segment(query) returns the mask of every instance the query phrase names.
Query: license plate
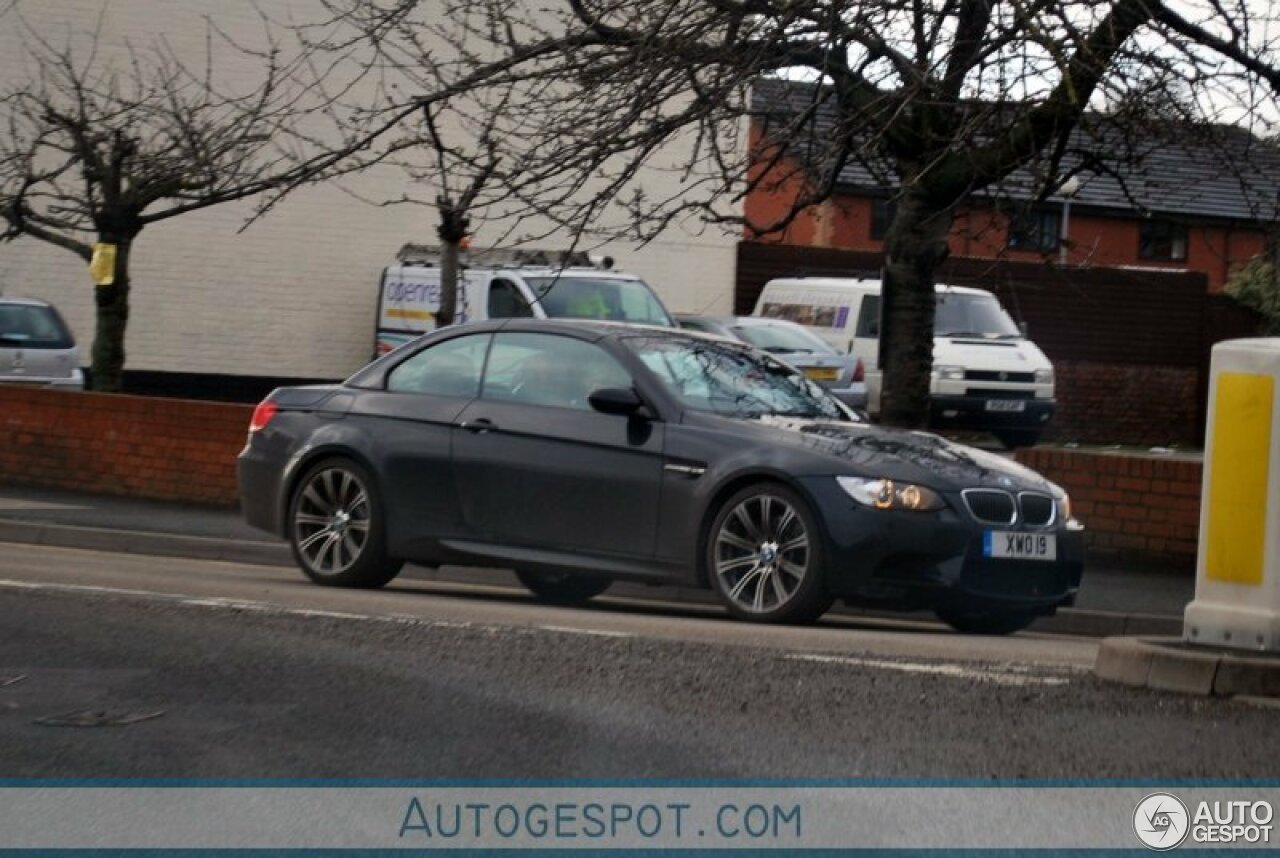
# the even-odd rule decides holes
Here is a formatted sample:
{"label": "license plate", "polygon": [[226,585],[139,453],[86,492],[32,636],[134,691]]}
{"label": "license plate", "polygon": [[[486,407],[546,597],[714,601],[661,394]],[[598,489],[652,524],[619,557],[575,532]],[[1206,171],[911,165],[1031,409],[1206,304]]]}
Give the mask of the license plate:
{"label": "license plate", "polygon": [[809,378],[814,380],[833,381],[837,379],[839,374],[839,368],[810,367],[803,370],[805,375]]}
{"label": "license plate", "polygon": [[1025,411],[1025,402],[1021,400],[1014,400],[999,399],[995,400],[987,400],[985,404],[985,410],[989,412],[1021,412]]}
{"label": "license plate", "polygon": [[984,535],[983,554],[989,558],[1056,561],[1056,537],[1051,534],[1042,534],[1000,531],[985,531]]}

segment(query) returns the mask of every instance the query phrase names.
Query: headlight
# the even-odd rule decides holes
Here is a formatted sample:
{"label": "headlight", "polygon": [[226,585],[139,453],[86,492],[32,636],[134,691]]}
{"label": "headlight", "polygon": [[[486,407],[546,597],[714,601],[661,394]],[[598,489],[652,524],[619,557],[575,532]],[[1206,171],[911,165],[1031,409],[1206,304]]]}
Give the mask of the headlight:
{"label": "headlight", "polygon": [[1040,369],[1034,371],[1034,382],[1038,384],[1054,384],[1054,371],[1051,369]]}
{"label": "headlight", "polygon": [[965,368],[958,366],[943,366],[934,366],[933,371],[939,379],[948,380],[963,380],[965,377]]}
{"label": "headlight", "polygon": [[1060,520],[1064,522],[1069,522],[1072,518],[1072,509],[1069,495],[1064,493],[1062,497],[1057,500]]}
{"label": "headlight", "polygon": [[906,483],[897,483],[889,479],[871,479],[846,476],[836,477],[838,483],[845,492],[859,504],[877,509],[890,510],[930,511],[944,508],[945,504],[940,495],[927,487]]}

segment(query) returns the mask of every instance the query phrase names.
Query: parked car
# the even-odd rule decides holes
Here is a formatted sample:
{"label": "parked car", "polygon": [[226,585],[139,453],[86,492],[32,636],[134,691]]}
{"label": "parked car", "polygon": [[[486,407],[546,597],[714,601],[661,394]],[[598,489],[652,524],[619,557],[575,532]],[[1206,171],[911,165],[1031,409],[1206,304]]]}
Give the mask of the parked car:
{"label": "parked car", "polygon": [[57,310],[48,303],[33,299],[0,297],[0,382],[83,390],[85,382],[74,337]]}
{"label": "parked car", "polygon": [[1082,574],[1082,530],[1062,489],[1011,460],[927,434],[867,425],[796,370],[746,345],[673,329],[592,321],[514,319],[443,328],[386,355],[339,385],[280,388],[257,406],[239,462],[240,504],[248,523],[287,539],[303,572],[317,584],[377,588],[395,578],[404,562],[510,567],[536,595],[557,602],[578,602],[604,592],[615,578],[712,587],[733,616],[767,623],[815,620],[837,599],[884,608],[931,608],[957,629],[1007,634],[1073,600]]}
{"label": "parked car", "polygon": [[681,327],[746,342],[793,366],[852,408],[863,410],[867,407],[867,391],[863,359],[856,356],[843,354],[800,325],[786,320],[735,316],[722,317],[676,314],[675,319]]}

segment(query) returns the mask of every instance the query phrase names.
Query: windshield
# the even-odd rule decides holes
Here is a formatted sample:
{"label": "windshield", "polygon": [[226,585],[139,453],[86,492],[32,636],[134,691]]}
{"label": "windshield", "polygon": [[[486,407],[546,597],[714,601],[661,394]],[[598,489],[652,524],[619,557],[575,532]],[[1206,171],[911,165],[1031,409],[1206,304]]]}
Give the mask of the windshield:
{"label": "windshield", "polygon": [[1001,306],[995,297],[989,294],[943,293],[937,294],[934,332],[936,336],[965,336],[1007,338],[1020,338],[1021,334],[1017,326]]}
{"label": "windshield", "polygon": [[549,318],[589,318],[668,326],[674,326],[669,314],[643,281],[606,278],[574,277],[527,277],[526,281]]}
{"label": "windshield", "polygon": [[736,336],[764,351],[772,353],[803,353],[828,355],[837,353],[827,343],[800,327],[776,323],[772,324],[756,324],[736,326],[732,329]]}
{"label": "windshield", "polygon": [[624,341],[670,392],[691,409],[729,416],[750,418],[772,415],[848,420],[848,414],[838,403],[800,373],[778,361],[735,344],[650,337],[629,337]]}

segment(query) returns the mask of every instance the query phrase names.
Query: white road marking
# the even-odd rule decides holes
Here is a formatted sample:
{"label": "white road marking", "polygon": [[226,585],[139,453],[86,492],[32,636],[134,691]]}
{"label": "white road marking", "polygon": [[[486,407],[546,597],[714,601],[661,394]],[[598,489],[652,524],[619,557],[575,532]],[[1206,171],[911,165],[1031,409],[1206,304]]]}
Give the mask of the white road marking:
{"label": "white road marking", "polygon": [[626,638],[635,637],[632,633],[619,631],[570,627],[551,625],[539,625],[535,627],[541,630],[559,633],[588,635],[592,636],[616,638]]}
{"label": "white road marking", "polygon": [[951,663],[928,663],[817,654],[790,654],[783,657],[792,660],[844,665],[979,681],[1005,686],[1019,686],[1036,685],[1057,686],[1069,684],[1070,679],[1062,676],[1033,675],[1031,667],[1019,665],[1005,665],[998,667],[986,667],[963,665]]}
{"label": "white road marking", "polygon": [[192,597],[177,593],[86,585],[0,579],[0,589],[12,589],[140,597],[176,603],[184,606],[297,617],[369,621],[420,626],[441,629],[456,629],[486,632],[525,632],[542,631],[619,638],[635,637],[632,633],[625,632],[546,625],[529,626],[473,623],[465,621],[437,620],[406,615],[379,615],[306,608],[296,608],[260,601],[220,597]]}

